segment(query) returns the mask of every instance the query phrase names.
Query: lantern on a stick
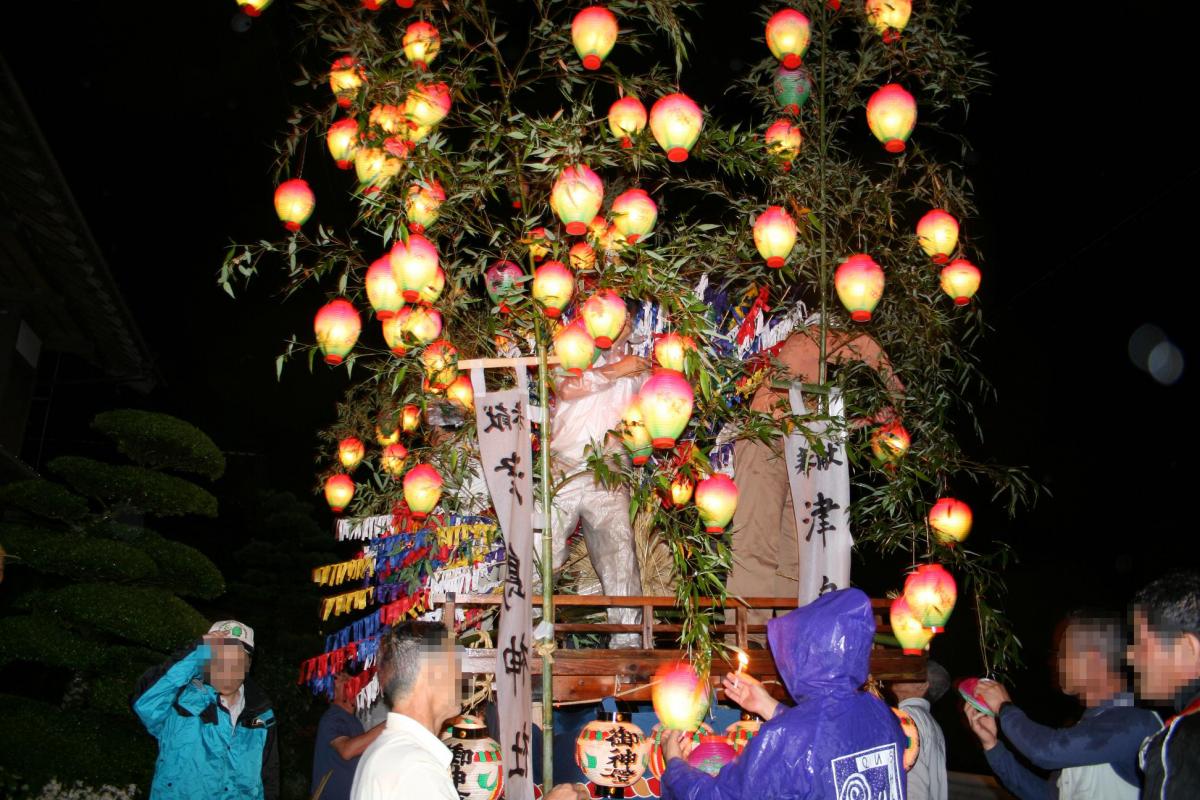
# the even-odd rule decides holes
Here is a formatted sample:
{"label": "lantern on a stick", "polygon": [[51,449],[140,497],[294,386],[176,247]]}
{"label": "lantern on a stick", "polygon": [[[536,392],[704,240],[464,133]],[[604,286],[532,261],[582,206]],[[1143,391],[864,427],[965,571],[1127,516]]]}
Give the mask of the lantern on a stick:
{"label": "lantern on a stick", "polygon": [[722,533],[731,520],[737,506],[739,491],[734,481],[722,473],[715,473],[697,483],[694,495],[694,502],[698,510],[701,521],[705,526],[706,532],[716,534]]}
{"label": "lantern on a stick", "polygon": [[917,117],[917,109],[915,100],[911,94],[898,84],[888,84],[875,92],[867,103],[867,119],[870,130],[884,146],[885,150],[891,153],[899,153],[904,151],[908,139],[914,129]]}
{"label": "lantern on a stick", "polygon": [[627,96],[614,102],[608,111],[608,120],[610,131],[620,140],[622,148],[633,148],[632,138],[643,131],[648,121],[647,110],[640,100],[633,96]]}
{"label": "lantern on a stick", "polygon": [[809,17],[792,8],[785,8],[775,13],[767,22],[765,34],[766,41],[771,52],[787,69],[794,69],[799,67],[811,40],[811,27]]}
{"label": "lantern on a stick", "polygon": [[410,469],[404,476],[402,485],[404,498],[413,518],[420,520],[425,519],[436,506],[442,493],[443,479],[435,468],[427,464],[419,464]]}
{"label": "lantern on a stick", "polygon": [[288,231],[297,232],[310,216],[315,206],[315,196],[307,182],[302,179],[296,178],[285,181],[278,186],[274,195],[274,205],[278,216]]}
{"label": "lantern on a stick", "polygon": [[598,70],[614,46],[618,35],[618,24],[615,15],[604,6],[594,5],[579,11],[573,19],[571,28],[572,42],[586,70]]}
{"label": "lantern on a stick", "polygon": [[795,244],[797,233],[797,227],[791,215],[780,206],[769,206],[755,221],[753,227],[753,236],[756,247],[766,262],[768,267],[777,269],[782,267]]}
{"label": "lantern on a stick", "polygon": [[957,246],[959,233],[959,224],[953,216],[941,209],[932,209],[919,220],[916,227],[918,242],[926,254],[937,264],[945,264]]}
{"label": "lantern on a stick", "polygon": [[553,319],[558,318],[569,303],[574,293],[575,286],[573,274],[560,261],[546,261],[534,271],[531,290],[532,297],[543,309],[546,316]]}
{"label": "lantern on a stick", "polygon": [[940,498],[929,511],[928,521],[936,536],[943,544],[952,547],[957,543],[963,541],[969,534],[973,520],[973,515],[969,506],[965,503],[953,498]]}
{"label": "lantern on a stick", "polygon": [[939,564],[922,564],[906,578],[904,589],[904,597],[909,607],[924,627],[935,633],[943,632],[956,604],[957,596],[957,586],[952,574]]}
{"label": "lantern on a stick", "polygon": [[835,288],[839,298],[850,313],[851,319],[857,322],[868,322],[882,295],[885,281],[883,269],[867,254],[856,254],[849,257],[839,265],[835,272]]}
{"label": "lantern on a stick", "polygon": [[348,475],[338,473],[327,478],[324,485],[324,495],[331,510],[335,513],[341,513],[351,501],[355,492],[355,485],[353,481]]}
{"label": "lantern on a stick", "polygon": [[338,298],[323,306],[316,314],[314,320],[314,331],[318,345],[327,364],[334,366],[340,364],[353,348],[361,331],[361,320],[357,311],[350,302],[342,298]]}
{"label": "lantern on a stick", "polygon": [[640,189],[630,189],[614,199],[611,208],[614,226],[629,243],[635,243],[640,239],[645,238],[653,229],[657,219],[657,206],[648,193]]}
{"label": "lantern on a stick", "polygon": [[642,415],[655,449],[669,449],[674,447],[678,437],[686,427],[692,415],[694,394],[691,386],[682,374],[673,370],[656,369],[650,378],[645,381],[640,392]]}
{"label": "lantern on a stick", "polygon": [[675,162],[681,162],[687,160],[689,152],[698,139],[703,126],[703,112],[686,94],[676,93],[659,98],[651,109],[649,125],[656,141],[667,154],[668,160]]}
{"label": "lantern on a stick", "polygon": [[981,282],[981,273],[975,265],[965,259],[960,258],[946,265],[942,270],[940,276],[940,282],[944,293],[950,297],[956,305],[966,305],[977,292]]}

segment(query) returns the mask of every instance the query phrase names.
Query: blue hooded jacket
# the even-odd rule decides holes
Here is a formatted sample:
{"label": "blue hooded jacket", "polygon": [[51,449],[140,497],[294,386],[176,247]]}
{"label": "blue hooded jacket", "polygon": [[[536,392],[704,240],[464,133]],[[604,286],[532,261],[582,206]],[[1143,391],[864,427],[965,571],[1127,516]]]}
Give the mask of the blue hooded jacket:
{"label": "blue hooded jacket", "polygon": [[855,588],[825,594],[812,603],[768,622],[768,639],[777,669],[796,705],[790,708],[781,707],[735,761],[723,768],[715,779],[674,758],[663,775],[664,798],[671,800],[847,800],[905,800],[905,779],[902,761],[905,739],[895,714],[883,702],[860,688],[866,682],[875,624],[869,597]]}

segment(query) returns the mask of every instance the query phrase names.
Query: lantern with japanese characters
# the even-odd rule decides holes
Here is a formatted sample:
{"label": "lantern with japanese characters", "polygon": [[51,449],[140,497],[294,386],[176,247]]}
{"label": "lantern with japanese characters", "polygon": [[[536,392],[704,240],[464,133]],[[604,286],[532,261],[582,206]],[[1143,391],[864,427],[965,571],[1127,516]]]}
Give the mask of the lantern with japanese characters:
{"label": "lantern with japanese characters", "polygon": [[643,420],[639,396],[634,396],[623,411],[620,428],[620,432],[623,444],[630,453],[633,465],[638,466],[644,465],[649,459],[653,452],[652,440]]}
{"label": "lantern with japanese characters", "polygon": [[883,269],[867,254],[856,254],[849,257],[839,265],[835,272],[835,288],[839,298],[850,313],[851,319],[857,322],[868,322],[882,295],[885,282]]}
{"label": "lantern with japanese characters", "polygon": [[952,299],[955,305],[967,305],[978,290],[981,282],[981,273],[977,267],[965,259],[959,258],[948,264],[941,270],[940,279],[941,287],[944,293]]}
{"label": "lantern with japanese characters", "polygon": [[388,473],[394,477],[397,477],[403,473],[405,464],[408,454],[408,449],[402,444],[396,443],[385,446],[381,454],[380,463],[381,467]]}
{"label": "lantern with japanese characters", "polygon": [[768,266],[777,269],[782,267],[795,244],[797,232],[797,227],[791,215],[780,206],[769,206],[755,221],[753,227],[753,236],[756,247]]}
{"label": "lantern with japanese characters", "polygon": [[866,0],[865,7],[867,19],[882,36],[884,42],[893,43],[899,40],[903,31],[907,25],[912,11],[912,0]]}
{"label": "lantern with japanese characters", "polygon": [[338,298],[323,306],[317,313],[314,319],[314,330],[318,346],[327,364],[334,366],[340,364],[353,348],[361,331],[361,320],[357,311],[350,302],[342,298]]}
{"label": "lantern with japanese characters", "polygon": [[436,222],[439,214],[440,208],[446,197],[443,187],[434,179],[410,185],[405,201],[405,214],[408,220],[409,230],[414,233],[422,233]]}
{"label": "lantern with japanese characters", "polygon": [[723,735],[707,735],[701,737],[699,742],[692,750],[687,760],[689,765],[711,776],[717,776],[722,768],[733,761],[738,754]]}
{"label": "lantern with japanese characters", "polygon": [[574,276],[562,262],[552,260],[539,265],[534,272],[531,290],[532,297],[543,309],[546,316],[553,319],[558,318],[573,296],[575,288]]}
{"label": "lantern with japanese characters", "polygon": [[474,411],[474,392],[470,377],[465,374],[459,374],[446,390],[445,395],[450,402],[466,411]]}
{"label": "lantern with japanese characters", "polygon": [[765,133],[765,139],[768,152],[782,163],[784,171],[790,171],[794,158],[798,155],[802,142],[800,129],[787,120],[782,118],[769,126]]}
{"label": "lantern with japanese characters", "polygon": [[431,128],[441,122],[449,113],[452,101],[449,87],[443,82],[433,84],[418,84],[407,94],[404,106],[404,113],[413,128],[417,130]]}
{"label": "lantern with japanese characters", "polygon": [[620,335],[628,317],[625,302],[614,291],[605,289],[593,294],[580,308],[580,316],[584,322],[587,332],[594,339],[596,347],[607,350]]}
{"label": "lantern with japanese characters", "polygon": [[554,353],[563,369],[576,376],[582,375],[583,370],[589,368],[595,357],[595,344],[593,339],[584,327],[578,320],[564,327],[554,335],[553,342]]}
{"label": "lantern with japanese characters", "polygon": [[572,21],[571,32],[573,44],[586,70],[597,70],[614,47],[618,34],[618,24],[615,15],[604,6],[596,5],[584,9],[578,12]]}
{"label": "lantern with japanese characters", "polygon": [[507,301],[520,293],[522,284],[518,282],[524,277],[524,273],[520,266],[510,261],[500,261],[490,266],[485,273],[485,287],[492,302],[499,307],[500,312],[504,314],[510,311]]}
{"label": "lantern with japanese characters", "polygon": [[595,217],[603,202],[604,192],[603,182],[587,165],[579,164],[564,168],[551,189],[550,206],[565,225],[566,232],[571,235],[582,235],[586,233],[588,223]]}
{"label": "lantern with japanese characters", "polygon": [[411,234],[406,244],[403,240],[395,242],[390,254],[390,261],[395,279],[403,294],[404,300],[411,303],[419,301],[422,290],[434,280],[439,264],[439,257],[436,248],[430,241],[420,234]]}
{"label": "lantern with japanese characters", "polygon": [[772,54],[788,69],[794,69],[800,66],[803,57],[808,48],[811,37],[811,25],[808,17],[795,9],[787,8],[775,13],[767,22],[765,35],[768,46]]}
{"label": "lantern with japanese characters", "polygon": [[265,8],[269,6],[272,0],[236,0],[240,10],[248,17],[258,17]]}
{"label": "lantern with japanese characters", "polygon": [[354,100],[365,81],[365,71],[353,56],[344,56],[335,61],[330,71],[329,77],[330,87],[336,98],[337,104],[343,108],[348,108]]}
{"label": "lantern with japanese characters", "polygon": [[893,634],[906,655],[919,655],[925,650],[935,634],[930,630],[923,626],[903,596],[893,599],[890,607],[889,616]]}
{"label": "lantern with japanese characters", "polygon": [[651,110],[649,123],[655,139],[660,146],[667,154],[668,160],[675,162],[686,161],[690,151],[698,139],[703,126],[703,112],[686,94],[674,93],[663,97],[656,101]]}
{"label": "lantern with japanese characters", "polygon": [[274,197],[274,205],[278,216],[287,230],[294,232],[298,231],[311,214],[315,206],[315,197],[306,180],[297,178],[283,182],[277,187]]}
{"label": "lantern with japanese characters", "polygon": [[803,67],[791,69],[781,66],[776,71],[772,86],[773,92],[776,100],[786,113],[797,116],[811,95],[813,85],[810,77]]}
{"label": "lantern with japanese characters", "polygon": [[327,478],[324,485],[324,495],[331,510],[335,513],[341,513],[351,501],[355,492],[355,485],[353,481],[348,475],[338,473]]}
{"label": "lantern with japanese characters", "polygon": [[916,227],[918,242],[926,254],[937,264],[945,264],[957,246],[959,231],[958,221],[947,212],[941,209],[932,209],[920,218]]}
{"label": "lantern with japanese characters", "polygon": [[638,781],[647,768],[645,736],[642,730],[631,722],[628,715],[620,712],[598,711],[596,719],[585,726],[576,740],[576,762],[588,780],[598,787],[598,797],[624,797],[624,789]]}
{"label": "lantern with japanese characters", "polygon": [[696,346],[694,340],[690,337],[673,332],[660,335],[655,342],[653,352],[656,362],[663,368],[683,373],[685,369],[687,354],[695,350]]}
{"label": "lantern with japanese characters", "polygon": [[404,433],[413,433],[418,429],[421,419],[421,408],[414,404],[405,404],[402,409],[400,419],[401,428]]}
{"label": "lantern with japanese characters", "polygon": [[608,111],[608,121],[610,130],[620,141],[622,148],[633,148],[633,137],[640,133],[646,126],[648,119],[647,111],[643,103],[637,98],[633,96],[626,96],[614,102]]}
{"label": "lantern with japanese characters", "polygon": [[402,40],[402,44],[405,56],[417,69],[426,69],[437,55],[440,49],[441,40],[440,35],[436,27],[424,21],[419,21],[411,24],[407,27]]}
{"label": "lantern with japanese characters", "polygon": [[694,495],[694,502],[697,508],[701,522],[705,525],[706,532],[713,534],[721,534],[731,520],[737,506],[739,491],[733,480],[721,473],[715,473],[697,483]]}
{"label": "lantern with japanese characters", "polygon": [[963,541],[969,534],[973,520],[972,511],[966,503],[953,498],[940,498],[929,511],[928,521],[937,539],[946,545],[952,547],[957,543]]}
{"label": "lantern with japanese characters", "polygon": [[326,137],[327,148],[334,159],[339,169],[347,170],[351,168],[354,155],[358,145],[359,135],[359,128],[357,122],[352,118],[344,118],[332,124],[327,132]]}
{"label": "lantern with japanese characters", "polygon": [[649,235],[653,229],[657,219],[657,206],[648,193],[640,189],[630,189],[614,199],[611,208],[613,224],[629,243],[635,243]]}
{"label": "lantern with japanese characters", "polygon": [[504,773],[500,744],[488,735],[486,725],[481,719],[464,716],[455,720],[442,738],[443,743],[451,750],[450,772],[459,796],[468,800],[499,800],[503,793],[503,781]]}
{"label": "lantern with japanese characters", "polygon": [[911,770],[919,757],[920,745],[918,728],[911,716],[904,710],[892,707],[893,711],[899,720],[902,731],[905,737],[905,748],[903,754],[903,764],[906,771]]}
{"label": "lantern with japanese characters", "polygon": [[914,129],[917,117],[916,102],[912,95],[899,84],[888,84],[875,92],[867,103],[867,120],[871,131],[889,153],[899,153],[905,150],[906,142]]}
{"label": "lantern with japanese characters", "polygon": [[922,624],[934,633],[944,632],[946,624],[952,613],[957,599],[957,590],[956,583],[951,573],[939,564],[922,564],[906,578],[904,589],[904,595],[909,607]]}
{"label": "lantern with japanese characters", "polygon": [[418,520],[424,520],[436,506],[441,496],[443,480],[438,471],[428,464],[419,464],[411,469],[405,474],[402,482],[404,499],[413,517]]}
{"label": "lantern with japanese characters", "polygon": [[434,392],[441,392],[448,388],[458,376],[458,350],[450,342],[443,340],[437,340],[427,346],[421,354],[421,359],[425,370],[426,382],[430,390]]}
{"label": "lantern with japanese characters", "polygon": [[371,264],[367,271],[365,282],[368,299],[375,312],[376,319],[385,320],[393,316],[403,305],[403,298],[393,275],[390,257],[385,255]]}
{"label": "lantern with japanese characters", "polygon": [[870,438],[870,444],[873,455],[880,461],[886,464],[893,464],[901,459],[907,452],[911,445],[911,438],[906,429],[898,422],[891,422],[873,431]]}
{"label": "lantern with japanese characters", "polygon": [[740,719],[729,725],[724,732],[727,741],[734,750],[736,754],[740,754],[759,731],[762,724],[762,719],[756,715],[749,712],[742,712]]}
{"label": "lantern with japanese characters", "polygon": [[349,470],[355,469],[362,460],[365,454],[365,447],[363,443],[360,439],[351,436],[341,439],[338,444],[338,458],[343,467]]}
{"label": "lantern with japanese characters", "polygon": [[657,368],[652,375],[643,385],[640,394],[643,418],[655,449],[669,449],[674,447],[677,439],[686,427],[691,418],[694,400],[694,394],[691,386],[681,372]]}

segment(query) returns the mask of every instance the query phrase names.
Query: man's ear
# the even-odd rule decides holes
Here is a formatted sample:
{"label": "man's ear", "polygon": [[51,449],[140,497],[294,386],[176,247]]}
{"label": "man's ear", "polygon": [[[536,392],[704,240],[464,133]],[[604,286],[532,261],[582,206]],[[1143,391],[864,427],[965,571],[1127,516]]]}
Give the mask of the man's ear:
{"label": "man's ear", "polygon": [[1200,635],[1191,632],[1187,632],[1181,637],[1183,650],[1185,657],[1187,663],[1192,664],[1200,673]]}

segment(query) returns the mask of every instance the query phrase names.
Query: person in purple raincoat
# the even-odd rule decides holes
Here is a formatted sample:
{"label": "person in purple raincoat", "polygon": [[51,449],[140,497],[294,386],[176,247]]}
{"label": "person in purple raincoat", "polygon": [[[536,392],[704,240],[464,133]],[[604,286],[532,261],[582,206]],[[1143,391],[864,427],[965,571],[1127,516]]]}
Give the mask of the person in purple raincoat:
{"label": "person in purple raincoat", "polygon": [[812,603],[768,622],[768,641],[780,675],[796,704],[791,708],[773,701],[759,683],[745,675],[727,675],[723,683],[727,697],[767,720],[739,757],[713,778],[685,763],[691,747],[690,734],[674,733],[664,738],[664,754],[669,763],[661,781],[665,800],[905,800],[904,737],[895,714],[882,701],[862,689],[867,678],[875,625],[870,599],[856,588],[826,593]]}

